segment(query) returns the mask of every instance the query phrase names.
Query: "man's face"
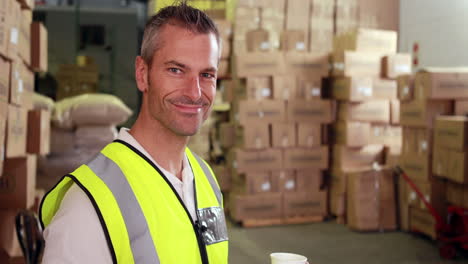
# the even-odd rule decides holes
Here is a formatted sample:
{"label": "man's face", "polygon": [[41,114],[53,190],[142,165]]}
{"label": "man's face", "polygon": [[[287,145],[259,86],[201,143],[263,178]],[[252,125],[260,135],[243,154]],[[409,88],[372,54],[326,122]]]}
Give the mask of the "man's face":
{"label": "man's face", "polygon": [[152,64],[147,73],[148,84],[147,95],[148,109],[151,117],[178,136],[191,136],[195,134],[209,115],[216,90],[216,78],[219,55],[218,43],[214,34],[196,34],[177,26],[165,25],[160,32],[159,38],[161,42],[160,48],[154,53]]}

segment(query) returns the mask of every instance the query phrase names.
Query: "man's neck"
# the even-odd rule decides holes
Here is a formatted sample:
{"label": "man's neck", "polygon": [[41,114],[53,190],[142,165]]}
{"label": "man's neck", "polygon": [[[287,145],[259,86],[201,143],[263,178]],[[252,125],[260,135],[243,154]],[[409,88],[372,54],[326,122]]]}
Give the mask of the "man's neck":
{"label": "man's neck", "polygon": [[151,120],[145,120],[144,115],[140,115],[135,123],[132,127],[129,132],[158,164],[181,180],[182,178],[183,161],[185,153],[185,148],[188,141],[188,137],[181,137],[176,135],[158,122]]}

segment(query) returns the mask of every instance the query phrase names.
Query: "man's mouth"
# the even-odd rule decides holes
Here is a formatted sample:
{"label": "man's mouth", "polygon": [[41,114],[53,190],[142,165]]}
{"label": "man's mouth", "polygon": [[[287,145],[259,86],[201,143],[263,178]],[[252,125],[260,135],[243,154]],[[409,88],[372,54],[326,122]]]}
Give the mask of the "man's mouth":
{"label": "man's mouth", "polygon": [[172,103],[180,112],[188,114],[196,114],[201,113],[203,108],[203,104],[192,104],[176,103]]}

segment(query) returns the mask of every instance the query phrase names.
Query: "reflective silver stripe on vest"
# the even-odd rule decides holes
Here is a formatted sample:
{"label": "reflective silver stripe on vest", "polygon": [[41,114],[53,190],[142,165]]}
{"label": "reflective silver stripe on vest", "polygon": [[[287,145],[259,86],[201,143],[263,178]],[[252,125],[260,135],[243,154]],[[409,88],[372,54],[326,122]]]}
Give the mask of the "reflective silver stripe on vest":
{"label": "reflective silver stripe on vest", "polygon": [[123,173],[117,164],[102,154],[101,153],[87,165],[107,186],[111,191],[117,202],[123,217],[128,233],[129,238],[135,264],[160,263],[145,217],[132,189]]}
{"label": "reflective silver stripe on vest", "polygon": [[222,208],[222,195],[221,191],[218,186],[214,178],[214,176],[211,172],[210,170],[205,163],[199,156],[192,152],[193,155],[196,159],[202,169],[208,180],[216,196],[220,207]]}

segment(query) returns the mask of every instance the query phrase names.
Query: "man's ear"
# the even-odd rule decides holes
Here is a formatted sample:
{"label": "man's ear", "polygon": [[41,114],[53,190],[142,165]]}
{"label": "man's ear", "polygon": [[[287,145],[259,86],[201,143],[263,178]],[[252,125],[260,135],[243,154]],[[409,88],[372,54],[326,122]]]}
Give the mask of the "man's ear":
{"label": "man's ear", "polygon": [[138,89],[143,93],[147,92],[149,83],[148,81],[149,73],[149,68],[148,66],[141,56],[137,56],[135,62],[135,77]]}

